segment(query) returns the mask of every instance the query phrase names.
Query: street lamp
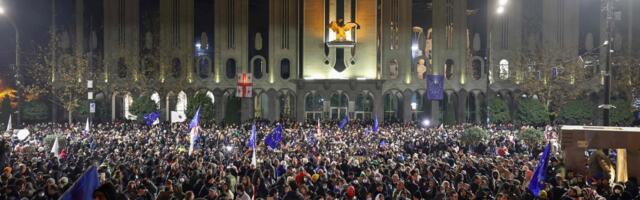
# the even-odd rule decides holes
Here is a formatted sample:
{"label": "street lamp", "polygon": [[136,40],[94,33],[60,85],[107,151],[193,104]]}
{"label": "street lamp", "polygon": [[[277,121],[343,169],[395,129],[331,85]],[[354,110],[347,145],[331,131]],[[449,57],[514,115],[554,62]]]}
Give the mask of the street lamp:
{"label": "street lamp", "polygon": [[15,32],[15,40],[16,38],[15,45],[16,43],[15,52],[15,78],[17,90],[16,99],[17,99],[16,114],[16,121],[18,125],[18,127],[21,122],[20,106],[22,105],[21,92],[20,71],[21,67],[20,60],[20,37],[19,30],[12,18],[6,15],[5,9],[1,6],[0,7],[0,15],[4,15],[7,19],[11,26],[14,28]]}
{"label": "street lamp", "polygon": [[[488,74],[486,74],[487,78],[486,83],[486,92],[489,93],[491,84],[493,79],[492,74],[493,68],[492,66],[493,62],[492,55],[493,57],[493,52],[492,35],[494,24],[494,20],[490,20],[489,22],[488,41],[488,46],[486,50],[487,51],[485,59],[490,64],[486,65],[489,67]],[[497,0],[496,17],[496,19],[504,14],[505,10],[505,6],[506,6],[509,0]],[[488,105],[490,95],[485,95],[485,99],[486,105],[485,110],[488,111],[489,109],[489,103]],[[487,125],[489,122],[489,120],[487,116]]]}

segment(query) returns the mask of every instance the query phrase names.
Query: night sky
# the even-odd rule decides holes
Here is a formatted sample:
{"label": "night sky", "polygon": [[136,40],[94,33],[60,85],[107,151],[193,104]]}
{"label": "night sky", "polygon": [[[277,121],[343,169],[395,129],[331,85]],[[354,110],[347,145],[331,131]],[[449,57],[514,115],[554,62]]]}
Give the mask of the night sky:
{"label": "night sky", "polygon": [[[32,52],[35,45],[45,45],[51,20],[51,0],[0,0],[0,4],[5,10],[5,15],[0,15],[0,79],[5,80],[12,77],[12,72],[9,66],[15,63],[15,31],[7,20],[7,16],[12,18],[15,22],[20,32],[22,52],[22,65],[24,66],[28,57],[27,53]],[[10,82],[13,84],[13,81],[5,81],[5,83]]]}

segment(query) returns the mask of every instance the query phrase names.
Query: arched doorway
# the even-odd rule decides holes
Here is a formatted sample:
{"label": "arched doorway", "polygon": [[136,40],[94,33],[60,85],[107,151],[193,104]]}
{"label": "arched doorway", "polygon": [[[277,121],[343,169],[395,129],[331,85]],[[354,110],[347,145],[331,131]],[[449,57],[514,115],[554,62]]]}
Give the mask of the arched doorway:
{"label": "arched doorway", "polygon": [[235,96],[235,92],[232,90],[226,90],[223,96],[225,104],[225,110],[224,121],[228,123],[240,123],[241,119],[240,117],[241,115],[241,103],[240,98],[239,98]]}
{"label": "arched doorway", "polygon": [[324,100],[321,95],[317,93],[312,91],[313,92],[308,92],[305,96],[305,119],[308,120],[315,120],[322,119],[323,109]]}
{"label": "arched doorway", "polygon": [[397,91],[386,93],[383,98],[384,104],[384,120],[387,121],[400,121],[401,117],[402,105],[402,95],[401,93]]}
{"label": "arched doorway", "polygon": [[295,112],[295,97],[293,93],[289,91],[283,91],[285,92],[280,94],[278,100],[279,100],[279,104],[280,114],[279,119],[288,119],[293,117]]}
{"label": "arched doorway", "polygon": [[357,96],[356,101],[355,118],[359,120],[370,120],[374,117],[372,115],[373,107],[374,103],[373,96],[370,92],[363,92]]}
{"label": "arched doorway", "polygon": [[269,98],[266,92],[261,92],[258,96],[254,97],[254,106],[255,110],[254,115],[255,118],[266,118],[266,117],[270,112],[274,112],[269,108]]}
{"label": "arched doorway", "polygon": [[338,120],[344,118],[344,116],[348,115],[348,99],[347,95],[341,92],[339,92],[332,95],[330,101],[330,116],[332,120]]}

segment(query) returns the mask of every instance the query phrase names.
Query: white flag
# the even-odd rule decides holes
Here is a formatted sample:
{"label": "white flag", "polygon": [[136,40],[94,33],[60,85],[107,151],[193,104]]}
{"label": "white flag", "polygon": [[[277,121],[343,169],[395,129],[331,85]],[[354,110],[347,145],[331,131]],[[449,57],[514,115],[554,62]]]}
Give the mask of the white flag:
{"label": "white flag", "polygon": [[256,150],[255,147],[252,151],[252,157],[251,164],[252,166],[257,168],[257,163],[256,154]]}
{"label": "white flag", "polygon": [[85,125],[85,127],[83,131],[83,134],[88,134],[90,130],[89,119],[87,118]]}
{"label": "white flag", "polygon": [[51,153],[54,153],[55,156],[58,157],[59,147],[58,139],[56,136],[55,141],[51,150]]}
{"label": "white flag", "polygon": [[10,114],[7,124],[6,132],[8,132],[12,130],[12,123],[11,116]]}

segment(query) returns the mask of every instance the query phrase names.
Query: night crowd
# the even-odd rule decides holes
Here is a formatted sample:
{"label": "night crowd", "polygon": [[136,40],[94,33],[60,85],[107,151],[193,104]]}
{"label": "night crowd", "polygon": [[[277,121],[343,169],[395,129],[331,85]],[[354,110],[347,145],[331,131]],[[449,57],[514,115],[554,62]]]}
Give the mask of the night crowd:
{"label": "night crowd", "polygon": [[[247,144],[252,124],[232,125],[202,124],[194,153],[189,155],[190,136],[187,123],[163,124],[152,126],[136,123],[104,123],[93,125],[88,133],[82,133],[84,123],[70,125],[49,123],[27,125],[31,133],[25,140],[16,139],[11,133],[5,133],[0,147],[0,199],[57,199],[91,166],[97,166],[101,185],[93,194],[95,199],[167,200],[172,199],[241,199],[424,199],[447,200],[496,199],[500,200],[539,199],[557,200],[576,199],[592,200],[609,199],[640,199],[636,179],[632,176],[627,183],[610,183],[607,176],[595,178],[587,174],[578,174],[565,168],[557,148],[551,155],[545,181],[545,190],[536,198],[527,188],[544,146],[529,146],[522,141],[518,134],[522,127],[493,125],[481,127],[488,132],[488,139],[471,144],[461,141],[460,136],[470,125],[423,127],[411,124],[381,124],[378,131],[372,131],[370,123],[351,122],[343,131],[335,123],[325,122],[319,125],[315,122],[303,123],[283,122],[283,138],[275,149],[268,148],[262,140],[277,126],[273,123],[257,122],[257,166],[251,165],[252,149]],[[53,154],[50,142],[45,142],[45,136],[60,135],[60,150]],[[546,132],[546,139],[557,139],[557,132],[551,129]]]}

